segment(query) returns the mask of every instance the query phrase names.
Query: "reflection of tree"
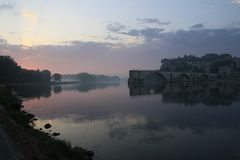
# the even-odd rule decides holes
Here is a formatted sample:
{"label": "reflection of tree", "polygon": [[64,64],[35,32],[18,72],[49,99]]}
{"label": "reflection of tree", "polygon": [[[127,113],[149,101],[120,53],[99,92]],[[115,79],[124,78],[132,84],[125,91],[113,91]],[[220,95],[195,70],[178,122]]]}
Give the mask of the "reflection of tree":
{"label": "reflection of tree", "polygon": [[93,90],[100,89],[104,89],[110,87],[118,87],[120,83],[118,82],[111,82],[113,83],[109,82],[111,83],[105,82],[107,83],[103,82],[98,82],[100,83],[96,82],[97,83],[93,82],[91,82],[87,83],[73,84],[67,85],[63,85],[61,86],[63,90],[76,90],[80,92],[87,92]]}
{"label": "reflection of tree", "polygon": [[[161,94],[162,96],[162,101],[165,103],[176,103],[188,105],[191,105],[199,103],[203,103],[209,106],[226,105],[230,105],[234,102],[238,102],[240,99],[240,84],[234,84],[200,83],[169,83],[165,86],[161,88],[159,84],[154,86],[143,85],[141,86],[129,86],[130,88],[130,94],[131,96],[153,94]],[[151,92],[153,90],[156,92]]]}
{"label": "reflection of tree", "polygon": [[33,85],[16,85],[14,88],[14,89],[17,93],[17,94],[23,98],[29,98],[27,99],[35,98],[46,97],[50,97],[51,95],[51,85],[49,84],[33,84],[35,85],[31,84]]}
{"label": "reflection of tree", "polygon": [[[50,97],[51,95],[51,85],[49,84],[32,84],[30,85],[16,85],[14,88],[14,89],[20,97],[29,99],[33,98]],[[119,82],[115,82],[117,83],[88,83],[74,84],[58,85],[54,85],[52,88],[53,92],[56,94],[58,94],[65,90],[75,90],[81,92],[86,92],[97,89],[103,89],[109,87],[115,87],[119,86]]]}
{"label": "reflection of tree", "polygon": [[56,74],[52,74],[54,75],[52,76],[54,81],[61,81],[62,75],[58,73],[54,73]]}
{"label": "reflection of tree", "polygon": [[57,94],[61,93],[62,91],[61,85],[54,85],[53,90],[54,93]]}

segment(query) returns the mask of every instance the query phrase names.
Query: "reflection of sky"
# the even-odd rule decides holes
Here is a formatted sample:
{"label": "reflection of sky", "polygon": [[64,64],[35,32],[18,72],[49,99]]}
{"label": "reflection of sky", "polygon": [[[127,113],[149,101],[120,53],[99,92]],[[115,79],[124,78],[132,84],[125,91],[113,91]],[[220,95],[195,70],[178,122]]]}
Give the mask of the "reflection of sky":
{"label": "reflection of sky", "polygon": [[230,106],[225,106],[209,107],[201,103],[191,106],[180,105],[175,103],[163,104],[161,95],[156,95],[137,97],[129,97],[129,92],[127,87],[123,84],[118,87],[112,87],[101,89],[91,90],[87,92],[81,92],[74,90],[63,91],[57,94],[53,94],[48,98],[35,99],[24,102],[25,110],[35,114],[40,119],[37,123],[37,127],[42,127],[45,123],[50,122],[53,126],[52,130],[61,133],[60,138],[70,140],[73,144],[82,146],[86,148],[92,149],[96,152],[96,156],[105,159],[154,159],[157,157],[159,159],[182,159],[222,159],[226,158],[230,159],[239,155],[238,147],[240,143],[240,137],[239,139],[240,129],[239,116],[240,110],[238,103],[234,103]]}

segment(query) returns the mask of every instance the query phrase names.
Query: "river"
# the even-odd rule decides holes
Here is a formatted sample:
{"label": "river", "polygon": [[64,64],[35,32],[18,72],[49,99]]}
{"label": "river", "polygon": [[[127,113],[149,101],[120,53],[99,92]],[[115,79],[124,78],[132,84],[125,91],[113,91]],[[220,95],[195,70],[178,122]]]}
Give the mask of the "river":
{"label": "river", "polygon": [[[75,145],[88,149],[93,150],[95,154],[94,160],[147,160],[152,159],[177,160],[181,159],[188,160],[223,160],[240,159],[240,85],[234,84],[217,84],[213,83],[189,84],[169,84],[163,85],[157,84],[146,86],[142,85],[128,86],[126,82],[116,83],[94,83],[72,84],[54,86],[46,85],[24,85],[14,87],[17,94],[24,99],[23,105],[26,111],[34,114],[38,119],[35,128],[41,128],[46,132],[57,132],[62,133],[57,138],[66,140]],[[45,123],[50,123],[53,127],[49,129],[44,129]]]}

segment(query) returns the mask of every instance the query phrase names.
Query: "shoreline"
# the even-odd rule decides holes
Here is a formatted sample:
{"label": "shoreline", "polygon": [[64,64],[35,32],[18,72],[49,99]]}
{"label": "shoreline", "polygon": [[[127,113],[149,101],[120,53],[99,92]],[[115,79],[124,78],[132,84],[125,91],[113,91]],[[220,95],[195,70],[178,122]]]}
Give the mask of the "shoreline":
{"label": "shoreline", "polygon": [[[68,142],[54,138],[54,136],[40,130],[33,128],[34,122],[36,119],[34,115],[21,110],[22,106],[21,100],[15,96],[10,93],[12,92],[8,89],[0,89],[0,128],[3,132],[4,137],[6,137],[2,144],[7,143],[2,147],[11,146],[5,151],[5,155],[13,155],[13,157],[16,157],[15,160],[30,160],[34,159],[39,160],[49,160],[53,159],[66,160],[73,160],[77,159],[88,160],[92,160],[94,153],[91,151],[86,150],[79,147],[74,147]],[[14,149],[8,149],[12,147]],[[0,147],[1,149],[1,142]]]}

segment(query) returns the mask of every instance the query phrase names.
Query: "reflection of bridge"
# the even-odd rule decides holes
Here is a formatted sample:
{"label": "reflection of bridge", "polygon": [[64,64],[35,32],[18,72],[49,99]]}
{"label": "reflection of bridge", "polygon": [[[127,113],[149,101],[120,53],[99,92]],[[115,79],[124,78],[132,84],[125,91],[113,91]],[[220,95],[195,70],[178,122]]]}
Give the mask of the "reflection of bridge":
{"label": "reflection of bridge", "polygon": [[209,73],[197,73],[191,72],[193,73],[189,72],[167,72],[157,71],[153,71],[156,73],[162,76],[163,76],[166,81],[183,80],[189,81],[200,80],[212,80],[216,79],[217,74]]}
{"label": "reflection of bridge", "polygon": [[203,73],[185,72],[163,72],[159,70],[132,70],[130,71],[129,72],[129,82],[132,83],[149,83],[154,82],[152,83],[159,82],[165,82],[184,81],[208,81],[215,80],[217,76],[217,74],[209,73]]}
{"label": "reflection of bridge", "polygon": [[192,104],[202,103],[209,106],[226,105],[230,105],[234,102],[240,102],[240,84],[234,83],[225,83],[203,82],[182,82],[176,83],[171,83],[148,84],[129,84],[129,90],[130,96],[156,95],[157,94],[161,95],[162,101],[162,102],[167,103],[171,102],[172,103],[176,103],[188,105],[194,105]]}

